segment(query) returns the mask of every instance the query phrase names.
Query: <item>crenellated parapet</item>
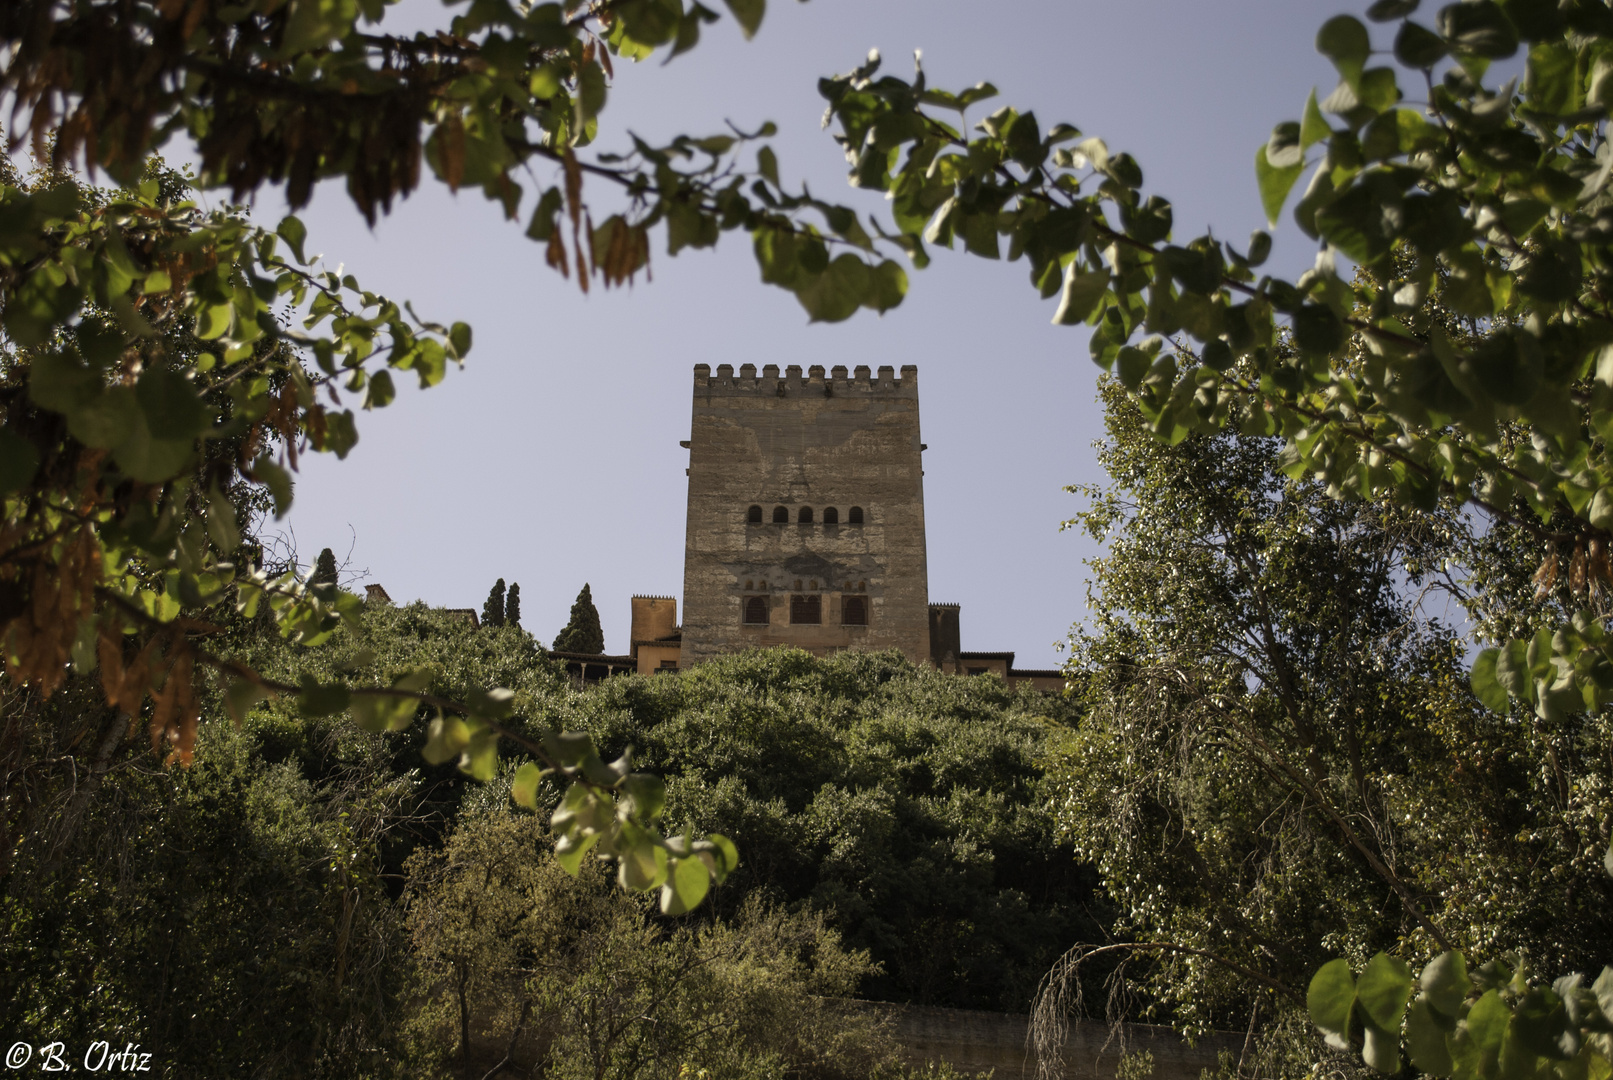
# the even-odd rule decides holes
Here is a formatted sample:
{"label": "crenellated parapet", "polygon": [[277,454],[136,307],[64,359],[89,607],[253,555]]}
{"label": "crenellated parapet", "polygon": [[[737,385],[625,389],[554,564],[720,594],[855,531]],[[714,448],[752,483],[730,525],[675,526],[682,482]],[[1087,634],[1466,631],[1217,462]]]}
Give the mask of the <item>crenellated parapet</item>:
{"label": "crenellated parapet", "polygon": [[895,366],[882,365],[875,370],[866,365],[851,367],[837,365],[827,369],[822,365],[811,365],[804,370],[800,365],[786,365],[781,376],[779,365],[762,365],[759,374],[756,364],[741,364],[736,375],[732,364],[719,364],[714,375],[709,364],[697,364],[694,368],[694,388],[697,393],[716,394],[770,394],[781,396],[800,394],[830,397],[851,395],[903,397],[917,399],[917,365],[902,365],[899,378]]}
{"label": "crenellated parapet", "polygon": [[920,664],[930,656],[917,366],[832,366],[727,365],[695,365],[688,463],[688,504],[680,663],[687,666],[736,649],[790,644],[824,655],[842,649],[898,649]]}

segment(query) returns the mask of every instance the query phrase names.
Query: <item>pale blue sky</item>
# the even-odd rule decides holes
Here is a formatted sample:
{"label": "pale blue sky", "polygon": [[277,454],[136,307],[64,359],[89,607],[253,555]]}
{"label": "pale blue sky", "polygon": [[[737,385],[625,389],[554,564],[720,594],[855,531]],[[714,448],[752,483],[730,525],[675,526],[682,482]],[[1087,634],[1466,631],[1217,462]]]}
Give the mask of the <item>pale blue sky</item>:
{"label": "pale blue sky", "polygon": [[[542,251],[475,191],[453,196],[430,181],[369,232],[337,186],[323,186],[304,213],[313,249],[429,318],[471,322],[476,342],[467,367],[427,393],[404,392],[390,409],[360,418],[361,441],[348,460],[305,463],[290,521],[305,560],[327,544],[363,568],[397,600],[479,607],[495,577],[522,584],[524,624],[547,642],[559,629],[582,582],[591,582],[611,652],[626,649],[629,595],[681,593],[690,389],[694,363],[919,365],[932,600],[961,603],[964,649],[1016,649],[1020,666],[1056,666],[1055,644],[1085,612],[1090,542],[1059,527],[1080,505],[1062,486],[1101,481],[1090,445],[1102,430],[1085,330],[1049,326],[1053,304],[1036,299],[1023,266],[941,252],[929,271],[913,273],[907,302],[882,318],[865,313],[840,326],[811,326],[791,295],[759,283],[748,237],[728,235],[716,251],[653,257],[654,283],[586,297],[543,265]],[[1252,157],[1276,121],[1297,118],[1308,90],[1332,88],[1333,70],[1312,48],[1316,27],[1343,8],[1337,0],[1050,2],[1043,0],[774,0],[758,37],[747,44],[726,17],[691,55],[619,70],[598,146],[624,147],[627,128],[652,139],[777,122],[780,168],[821,194],[879,213],[880,198],[846,188],[839,150],[821,128],[817,77],[850,69],[876,46],[894,71],[910,72],[912,49],[921,47],[932,85],[957,88],[987,79],[1003,92],[997,101],[1035,109],[1044,125],[1066,120],[1139,159],[1148,189],[1174,201],[1178,240],[1210,227],[1241,247],[1261,221]],[[1295,274],[1311,264],[1315,248],[1287,222],[1279,231],[1274,267]],[[270,224],[282,209],[277,192],[260,194],[257,215]]]}

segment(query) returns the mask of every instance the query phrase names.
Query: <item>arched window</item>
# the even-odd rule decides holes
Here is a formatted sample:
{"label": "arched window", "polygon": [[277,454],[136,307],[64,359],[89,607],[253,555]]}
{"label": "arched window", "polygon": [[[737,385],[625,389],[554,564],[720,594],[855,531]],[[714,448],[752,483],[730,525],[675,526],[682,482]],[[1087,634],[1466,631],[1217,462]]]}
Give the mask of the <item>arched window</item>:
{"label": "arched window", "polygon": [[797,521],[804,524],[813,522],[813,512],[811,507],[801,507],[798,512]]}
{"label": "arched window", "polygon": [[864,515],[863,508],[858,506],[854,506],[849,509],[848,516],[848,523],[853,524],[862,524],[864,520]]}
{"label": "arched window", "polygon": [[837,508],[830,507],[823,510],[823,523],[827,525],[839,524],[839,516]]}
{"label": "arched window", "polygon": [[791,624],[821,624],[822,620],[821,605],[821,595],[795,595],[791,597],[790,620]]}
{"label": "arched window", "polygon": [[786,523],[789,521],[789,514],[787,508],[780,506],[776,506],[773,512],[772,521],[777,524]]}
{"label": "arched window", "polygon": [[762,508],[758,505],[753,505],[748,508],[747,519],[748,523],[757,524],[763,522],[763,513]]}
{"label": "arched window", "polygon": [[867,599],[861,596],[851,596],[843,598],[842,606],[842,624],[847,625],[866,626],[868,622]]}
{"label": "arched window", "polygon": [[765,597],[759,596],[751,596],[745,600],[743,620],[746,624],[769,624],[769,606]]}

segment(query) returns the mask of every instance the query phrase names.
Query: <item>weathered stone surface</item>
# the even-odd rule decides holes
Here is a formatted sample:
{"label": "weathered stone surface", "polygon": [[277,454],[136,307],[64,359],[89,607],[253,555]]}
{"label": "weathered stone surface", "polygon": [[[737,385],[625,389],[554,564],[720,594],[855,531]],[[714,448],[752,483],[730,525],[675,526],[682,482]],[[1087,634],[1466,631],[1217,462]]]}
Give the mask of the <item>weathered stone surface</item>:
{"label": "weathered stone surface", "polygon": [[[892,367],[856,370],[788,367],[781,378],[777,367],[719,366],[714,376],[704,364],[695,367],[680,667],[748,647],[790,644],[823,655],[839,650],[897,648],[919,664],[929,660],[927,567],[916,366],[904,366],[898,380]],[[825,512],[832,509],[839,522],[825,523]],[[751,613],[767,620],[746,622],[747,604]],[[780,508],[789,521],[774,522]],[[808,621],[815,605],[820,622]],[[856,623],[859,606],[867,624]],[[754,506],[762,520],[749,520]]]}

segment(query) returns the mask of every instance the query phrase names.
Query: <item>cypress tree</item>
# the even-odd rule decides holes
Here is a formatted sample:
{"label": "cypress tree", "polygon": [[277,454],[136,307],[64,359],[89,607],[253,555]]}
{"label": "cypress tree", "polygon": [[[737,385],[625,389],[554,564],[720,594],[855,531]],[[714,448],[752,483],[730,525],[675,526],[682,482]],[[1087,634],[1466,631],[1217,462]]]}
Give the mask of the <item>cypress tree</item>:
{"label": "cypress tree", "polygon": [[338,569],[332,550],[327,547],[322,550],[317,558],[309,583],[312,587],[329,586],[334,587],[338,580]]}
{"label": "cypress tree", "polygon": [[511,583],[505,601],[504,619],[506,625],[516,628],[520,628],[520,592],[518,583]]}
{"label": "cypress tree", "polygon": [[604,638],[598,613],[593,603],[589,584],[585,583],[571,609],[570,621],[553,642],[554,651],[596,654],[604,652]]}
{"label": "cypress tree", "polygon": [[505,593],[506,587],[503,579],[499,578],[491,590],[482,610],[482,626],[504,626],[505,620]]}

